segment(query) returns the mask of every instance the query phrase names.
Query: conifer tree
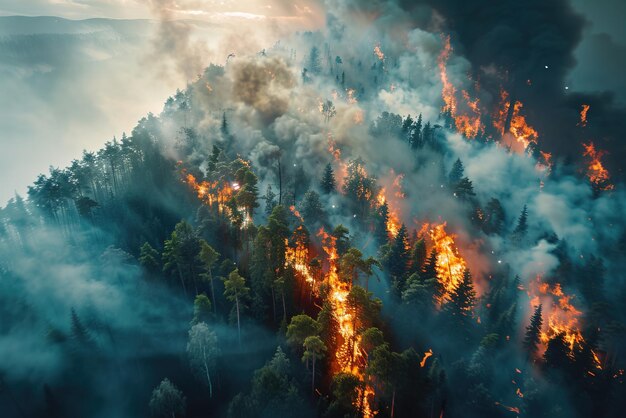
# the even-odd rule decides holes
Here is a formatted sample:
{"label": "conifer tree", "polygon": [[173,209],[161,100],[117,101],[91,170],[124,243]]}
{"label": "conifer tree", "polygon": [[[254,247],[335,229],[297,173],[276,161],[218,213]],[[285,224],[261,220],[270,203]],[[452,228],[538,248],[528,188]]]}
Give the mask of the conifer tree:
{"label": "conifer tree", "polygon": [[519,217],[515,228],[512,233],[512,238],[513,242],[517,244],[521,243],[528,230],[527,218],[528,216],[527,207],[525,204]]}
{"label": "conifer tree", "polygon": [[460,159],[458,158],[457,158],[448,176],[449,183],[454,186],[460,182],[463,179],[464,175],[464,167]]}
{"label": "conifer tree", "polygon": [[409,265],[410,257],[408,235],[406,226],[402,224],[395,238],[393,239],[387,261],[389,271],[392,276],[399,291],[403,290],[404,282],[404,277],[407,271]]}
{"label": "conifer tree", "polygon": [[336,190],[336,183],[332,166],[329,162],[325,168],[321,183],[321,188],[324,193],[328,194]]}
{"label": "conifer tree", "polygon": [[535,355],[537,351],[540,340],[540,334],[543,321],[542,318],[542,306],[540,303],[535,309],[533,314],[531,317],[530,324],[526,328],[525,335],[523,341],[523,346],[529,357],[531,357]]}

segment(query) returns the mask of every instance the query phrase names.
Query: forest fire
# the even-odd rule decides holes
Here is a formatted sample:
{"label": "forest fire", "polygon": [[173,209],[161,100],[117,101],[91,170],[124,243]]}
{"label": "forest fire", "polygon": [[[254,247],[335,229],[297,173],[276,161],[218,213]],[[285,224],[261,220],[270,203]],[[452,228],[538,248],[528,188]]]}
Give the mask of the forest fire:
{"label": "forest fire", "polygon": [[582,127],[586,127],[587,123],[587,115],[590,108],[590,106],[586,104],[583,104],[580,113],[580,120],[578,124],[578,126]]}
{"label": "forest fire", "polygon": [[426,362],[433,354],[433,353],[432,349],[430,349],[424,353],[424,356],[420,363],[420,367],[423,368],[425,367],[426,363]]}
{"label": "forest fire", "polygon": [[231,211],[227,204],[232,198],[234,190],[236,191],[235,187],[237,187],[236,182],[234,187],[226,182],[221,183],[217,181],[210,182],[206,181],[198,182],[193,174],[187,174],[184,178],[185,182],[191,186],[196,192],[199,199],[212,208],[216,206],[220,214],[224,214],[231,215]]}
{"label": "forest fire", "polygon": [[449,296],[463,279],[463,275],[466,268],[466,262],[459,254],[454,241],[455,236],[445,232],[446,222],[437,225],[430,229],[430,237],[433,247],[437,253],[436,267],[438,280],[445,292],[437,302],[441,305],[445,303],[449,300]]}
{"label": "forest fire", "polygon": [[401,183],[404,176],[403,174],[395,175],[395,172],[391,169],[390,174],[393,179],[389,187],[393,190],[390,192],[388,187],[382,187],[376,197],[376,203],[380,206],[387,204],[388,212],[388,217],[386,227],[388,233],[390,237],[395,237],[400,229],[402,223],[400,217],[398,206],[396,201],[400,199],[404,199],[405,195],[402,189]]}
{"label": "forest fire", "polygon": [[442,85],[442,97],[444,101],[443,112],[448,112],[453,119],[456,130],[467,138],[474,138],[484,130],[481,120],[481,113],[478,98],[472,100],[469,94],[466,90],[461,91],[462,97],[467,111],[461,112],[458,105],[458,101],[456,95],[457,91],[449,78],[447,71],[447,62],[451,56],[452,50],[450,42],[450,36],[444,37],[444,46],[438,58],[438,63]]}
{"label": "forest fire", "polygon": [[338,147],[336,142],[333,138],[331,133],[328,133],[327,136],[328,141],[328,145],[327,149],[331,154],[335,162],[337,174],[336,179],[340,191],[342,189],[344,180],[347,175],[348,169],[347,164],[343,160],[341,156],[341,149]]}
{"label": "forest fire", "polygon": [[309,251],[307,243],[304,238],[306,236],[303,226],[299,226],[294,232],[294,246],[290,246],[288,240],[285,241],[285,266],[289,265],[293,267],[315,291],[315,279],[308,264],[309,260]]}
{"label": "forest fire", "polygon": [[496,130],[501,133],[504,144],[511,148],[512,151],[519,153],[524,153],[531,143],[536,144],[538,139],[538,132],[526,122],[526,117],[520,113],[524,105],[519,101],[515,101],[512,110],[509,94],[506,90],[501,89],[499,106],[493,117],[493,125]]}
{"label": "forest fire", "polygon": [[540,334],[541,346],[540,355],[544,352],[550,340],[561,334],[570,351],[569,354],[573,356],[574,349],[579,348],[584,339],[580,331],[580,326],[579,322],[582,312],[575,308],[571,303],[573,296],[564,293],[559,283],[552,285],[542,282],[541,276],[537,276],[535,281],[531,282],[529,289],[530,305],[534,310],[540,303],[543,309],[545,320]]}
{"label": "forest fire", "polygon": [[[199,199],[206,205],[217,211],[217,213],[229,217],[233,222],[236,215],[229,204],[233,201],[235,194],[242,188],[238,182],[231,183],[216,181],[211,182],[205,180],[200,182],[191,174],[182,172],[184,176],[183,180],[195,190]],[[241,222],[240,228],[244,229],[252,223],[252,218],[244,206],[237,206],[237,212],[240,217],[239,221]]]}
{"label": "forest fire", "polygon": [[375,394],[372,386],[366,381],[364,371],[367,365],[367,361],[361,346],[361,338],[354,327],[353,315],[348,303],[348,296],[351,287],[350,283],[340,280],[338,268],[339,257],[336,246],[336,238],[328,233],[322,228],[317,234],[322,240],[322,247],[327,256],[329,266],[325,277],[325,281],[329,287],[329,294],[334,316],[337,321],[340,338],[340,345],[335,354],[335,365],[340,372],[353,374],[365,383],[357,389],[357,400],[360,404],[363,416],[367,418],[375,416],[375,411],[371,409],[370,398]]}
{"label": "forest fire", "polygon": [[374,54],[380,61],[384,61],[385,57],[385,56],[382,50],[381,49],[380,44],[376,44],[374,48]]}
{"label": "forest fire", "polygon": [[583,156],[588,157],[587,176],[594,187],[600,190],[611,190],[615,188],[610,182],[610,175],[607,169],[602,165],[601,159],[605,154],[605,152],[601,150],[597,150],[593,142],[589,142],[587,145],[583,143],[584,151]]}

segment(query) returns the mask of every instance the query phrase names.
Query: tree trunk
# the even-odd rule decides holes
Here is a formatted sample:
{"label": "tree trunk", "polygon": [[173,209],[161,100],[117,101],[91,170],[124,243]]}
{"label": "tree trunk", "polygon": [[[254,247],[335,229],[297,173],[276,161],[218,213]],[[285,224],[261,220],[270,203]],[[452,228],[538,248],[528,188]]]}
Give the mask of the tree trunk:
{"label": "tree trunk", "polygon": [[312,362],[312,394],[314,397],[315,391],[315,370],[316,358],[314,354]]}
{"label": "tree trunk", "polygon": [[240,346],[241,344],[241,339],[240,320],[240,314],[238,298],[235,298],[236,304],[237,321],[238,329],[238,340]]}
{"label": "tree trunk", "polygon": [[177,262],[177,268],[179,275],[180,280],[184,291],[185,296],[187,296],[187,292],[185,284],[182,273],[180,267],[180,266]]}
{"label": "tree trunk", "polygon": [[278,171],[279,191],[279,203],[277,204],[281,205],[282,203],[282,173],[280,159],[279,157],[278,162]]}
{"label": "tree trunk", "polygon": [[283,314],[283,320],[286,321],[286,309],[285,298],[284,291],[285,290],[281,291],[282,298]]}
{"label": "tree trunk", "polygon": [[216,314],[216,306],[215,297],[214,284],[211,270],[209,267],[208,271],[210,283],[211,290],[211,294],[213,306],[214,314]]}
{"label": "tree trunk", "polygon": [[272,297],[273,318],[273,321],[276,322],[276,300],[275,302],[276,297],[275,296],[274,285],[272,285],[271,287],[270,285]]}
{"label": "tree trunk", "polygon": [[391,415],[390,413],[391,418],[394,418],[395,399],[396,392],[395,385],[392,394],[392,400],[391,411]]}
{"label": "tree trunk", "polygon": [[203,361],[207,378],[209,386],[210,397],[212,398],[212,382],[210,376],[209,370],[206,358],[206,348],[203,344]]}

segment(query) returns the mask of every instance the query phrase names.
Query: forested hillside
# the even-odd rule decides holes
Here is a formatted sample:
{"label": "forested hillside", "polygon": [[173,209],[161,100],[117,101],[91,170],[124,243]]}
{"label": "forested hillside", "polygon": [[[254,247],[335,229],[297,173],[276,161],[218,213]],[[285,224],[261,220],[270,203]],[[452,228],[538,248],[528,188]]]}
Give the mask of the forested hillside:
{"label": "forested hillside", "polygon": [[534,121],[547,118],[523,103],[524,96],[502,72],[487,81],[484,89],[468,76],[469,63],[455,52],[454,37],[417,29],[372,43],[354,27],[331,20],[326,31],[298,33],[252,56],[228,56],[225,65],[210,65],[196,80],[170,97],[159,115],[148,114],[132,130],[35,179],[25,196],[15,196],[0,212],[0,415],[8,417],[315,417],[620,417],[624,411],[625,298],[626,196],[620,179],[611,177],[602,151],[594,141],[607,119],[594,119],[594,105],[577,95],[558,118],[567,121],[579,159],[571,159],[551,147]]}

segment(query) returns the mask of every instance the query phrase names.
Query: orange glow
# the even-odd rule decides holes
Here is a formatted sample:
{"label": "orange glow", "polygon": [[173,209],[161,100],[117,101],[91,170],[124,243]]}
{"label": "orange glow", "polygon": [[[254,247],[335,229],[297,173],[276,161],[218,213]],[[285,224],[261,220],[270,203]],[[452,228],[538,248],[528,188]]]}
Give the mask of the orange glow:
{"label": "orange glow", "polygon": [[587,114],[590,108],[590,106],[586,104],[583,104],[580,113],[580,121],[577,126],[586,127],[587,123]]}
{"label": "orange glow", "polygon": [[508,92],[501,88],[499,107],[493,116],[493,124],[495,129],[502,134],[503,142],[515,152],[519,153],[523,153],[528,147],[532,143],[536,144],[538,139],[538,132],[531,126],[527,122],[526,118],[521,112],[523,108],[523,104],[519,101],[514,102],[509,129],[505,132],[506,119],[511,105]]}
{"label": "orange glow", "polygon": [[615,186],[609,183],[610,175],[602,163],[601,158],[607,153],[601,150],[597,150],[592,141],[587,144],[583,143],[584,151],[583,156],[588,157],[587,176],[593,185],[600,190],[613,190]]}
{"label": "orange glow", "polygon": [[309,250],[306,242],[301,238],[305,236],[302,234],[303,226],[300,226],[294,231],[295,243],[294,247],[289,246],[288,239],[285,240],[286,249],[285,254],[285,266],[292,266],[302,277],[305,281],[311,285],[314,291],[316,290],[315,278],[310,269],[309,264]]}
{"label": "orange glow", "polygon": [[346,96],[348,104],[354,104],[358,103],[358,101],[355,96],[355,89],[349,88],[351,89],[346,89],[347,97]]}
{"label": "orange glow", "polygon": [[[552,154],[544,151],[540,151],[540,156],[535,166],[538,171],[548,175],[551,171],[553,163],[552,162]],[[543,180],[540,185],[543,187]]]}
{"label": "orange glow", "polygon": [[441,111],[449,112],[453,119],[457,131],[468,138],[474,138],[480,133],[484,131],[484,127],[481,122],[481,114],[478,97],[472,100],[469,93],[464,89],[461,93],[464,103],[465,111],[460,111],[456,95],[457,91],[449,78],[447,71],[447,62],[451,56],[452,50],[450,42],[450,36],[444,37],[444,46],[438,58],[438,63],[442,85],[442,97],[444,101],[444,105]]}
{"label": "orange glow", "polygon": [[423,368],[424,368],[427,360],[429,358],[433,355],[433,353],[432,349],[429,349],[428,351],[424,353],[424,356],[420,363],[420,367]]}
{"label": "orange glow", "polygon": [[580,318],[583,313],[571,304],[574,296],[565,294],[562,289],[559,283],[552,285],[542,282],[541,276],[537,276],[535,280],[530,283],[528,294],[531,299],[530,304],[533,309],[540,303],[542,304],[543,314],[544,319],[542,329],[540,336],[541,346],[538,354],[542,355],[545,351],[550,340],[560,334],[564,334],[564,339],[570,351],[569,355],[573,356],[574,349],[580,348],[584,340],[580,330]]}
{"label": "orange glow", "polygon": [[342,160],[341,149],[337,145],[336,141],[332,138],[332,134],[328,132],[327,136],[328,140],[328,150],[331,154],[335,162],[335,179],[338,186],[338,190],[343,190],[343,186],[345,179],[347,175],[347,164]]}
{"label": "orange glow", "polygon": [[386,227],[389,236],[393,238],[397,235],[402,223],[400,217],[398,206],[398,200],[404,199],[405,195],[402,189],[401,183],[404,177],[404,174],[395,175],[394,171],[390,169],[390,174],[393,178],[391,186],[392,192],[390,195],[387,188],[383,187],[380,190],[376,198],[376,202],[381,206],[387,203],[389,213]]}
{"label": "orange glow", "polygon": [[374,54],[380,61],[384,61],[385,56],[380,47],[380,45],[379,43],[375,45],[374,50]]}
{"label": "orange glow", "polygon": [[450,42],[450,37],[446,36],[444,39],[444,46],[438,58],[438,64],[440,72],[440,76],[442,83],[442,97],[445,104],[442,110],[448,110],[454,115],[456,112],[457,107],[456,94],[456,90],[454,86],[449,80],[446,66],[452,52],[452,48]]}
{"label": "orange glow", "polygon": [[[235,193],[240,189],[240,185],[236,182],[230,183],[223,181],[214,181],[210,182],[205,180],[199,183],[193,174],[186,173],[183,169],[183,180],[195,190],[198,198],[206,205],[217,211],[219,214],[227,216],[233,221],[234,214],[228,204],[234,196]],[[238,207],[237,210],[241,213],[242,217],[241,229],[245,228],[252,223],[251,217],[245,207]]]}
{"label": "orange glow", "polygon": [[362,110],[359,110],[354,113],[353,120],[356,125],[361,125],[364,121],[364,115]]}
{"label": "orange glow", "polygon": [[357,399],[362,401],[363,417],[373,417],[375,413],[370,406],[370,398],[374,396],[373,388],[366,379],[364,371],[367,365],[366,355],[361,347],[361,337],[354,328],[353,314],[349,308],[347,300],[351,287],[351,283],[340,280],[338,272],[338,262],[339,258],[336,247],[336,238],[326,232],[322,227],[317,235],[322,239],[322,247],[327,256],[329,267],[324,279],[330,289],[329,296],[334,316],[337,321],[339,330],[339,347],[335,354],[335,365],[340,372],[351,373],[365,383],[357,389],[358,394]]}
{"label": "orange glow", "polygon": [[303,224],[304,220],[300,213],[293,204],[289,207],[290,211],[295,215],[293,216],[297,217]]}
{"label": "orange glow", "polygon": [[433,246],[437,252],[436,271],[437,269],[437,279],[444,289],[444,293],[438,302],[441,305],[449,301],[450,295],[463,279],[463,275],[466,268],[466,262],[459,254],[454,241],[455,235],[451,234],[447,234],[445,230],[446,222],[437,225],[430,229],[430,238]]}
{"label": "orange glow", "polygon": [[495,401],[495,405],[500,406],[509,411],[518,414],[520,413],[520,409],[517,407],[513,407],[501,404],[502,403],[496,402]]}

